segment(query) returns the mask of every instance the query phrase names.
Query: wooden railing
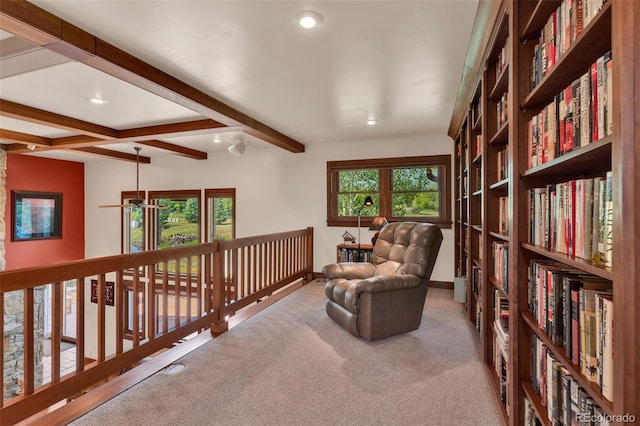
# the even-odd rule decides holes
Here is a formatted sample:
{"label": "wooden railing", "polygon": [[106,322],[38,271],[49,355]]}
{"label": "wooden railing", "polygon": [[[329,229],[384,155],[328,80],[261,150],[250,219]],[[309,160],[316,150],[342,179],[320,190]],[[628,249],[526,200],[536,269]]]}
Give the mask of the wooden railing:
{"label": "wooden railing", "polygon": [[[302,279],[311,280],[313,268],[313,227],[302,230],[208,243],[185,247],[92,259],[49,266],[0,272],[0,307],[4,308],[10,297],[14,306],[16,296],[23,305],[22,329],[17,338],[22,338],[24,350],[21,360],[5,360],[4,339],[0,339],[0,352],[5,369],[0,369],[0,382],[4,383],[0,405],[0,424],[13,424],[55,404],[75,398],[95,386],[133,367],[146,357],[171,346],[190,335],[211,328],[212,335],[225,331],[227,318],[243,308],[289,284]],[[63,286],[65,282],[76,285],[75,320],[75,368],[62,374],[61,352],[64,301]],[[50,285],[51,303],[50,374],[46,383],[42,383],[43,344],[42,297],[38,294]],[[4,377],[8,362],[27,367],[9,377]],[[20,383],[18,395],[6,392],[13,382]],[[0,316],[0,330],[6,330],[4,316]]]}

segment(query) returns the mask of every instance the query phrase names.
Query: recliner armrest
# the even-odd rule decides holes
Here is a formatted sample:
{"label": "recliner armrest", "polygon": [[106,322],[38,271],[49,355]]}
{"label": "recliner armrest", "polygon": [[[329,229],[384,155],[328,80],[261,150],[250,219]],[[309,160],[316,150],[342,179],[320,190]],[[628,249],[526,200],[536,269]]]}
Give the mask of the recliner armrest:
{"label": "recliner armrest", "polygon": [[406,289],[416,287],[422,282],[422,278],[411,274],[405,274],[403,275],[380,275],[365,279],[356,284],[355,289],[356,293],[360,294],[364,292],[371,293],[376,293],[388,291],[392,291]]}
{"label": "recliner armrest", "polygon": [[372,263],[356,262],[346,262],[344,263],[331,264],[323,266],[323,272],[326,278],[330,280],[335,278],[354,279],[365,279],[373,276],[376,267]]}

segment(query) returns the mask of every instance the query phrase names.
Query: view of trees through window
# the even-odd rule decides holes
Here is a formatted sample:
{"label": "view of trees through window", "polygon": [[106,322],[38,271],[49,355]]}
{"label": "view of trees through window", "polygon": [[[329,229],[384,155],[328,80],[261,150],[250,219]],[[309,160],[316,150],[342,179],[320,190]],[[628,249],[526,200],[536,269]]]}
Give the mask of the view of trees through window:
{"label": "view of trees through window", "polygon": [[197,198],[190,198],[185,200],[158,199],[157,204],[168,208],[157,210],[157,229],[156,242],[157,248],[161,249],[195,244],[199,243],[199,218],[198,207],[199,203]]}
{"label": "view of trees through window", "polygon": [[437,217],[439,214],[439,193],[437,179],[439,172],[439,167],[427,168],[418,167],[414,168],[401,168],[392,170],[392,213],[394,217]]}

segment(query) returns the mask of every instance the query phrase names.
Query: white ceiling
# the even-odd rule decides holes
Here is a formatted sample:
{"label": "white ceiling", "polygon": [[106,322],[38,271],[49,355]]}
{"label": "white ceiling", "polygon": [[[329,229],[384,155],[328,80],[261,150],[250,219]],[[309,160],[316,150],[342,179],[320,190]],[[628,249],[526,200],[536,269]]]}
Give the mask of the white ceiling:
{"label": "white ceiling", "polygon": [[[399,138],[424,134],[446,134],[460,82],[477,6],[478,0],[368,1],[142,1],[136,0],[102,1],[98,0],[70,1],[37,0],[32,3],[148,63],[305,145],[333,142]],[[0,98],[116,129],[122,129],[206,118],[193,111],[78,62],[65,61],[49,51],[37,51],[28,54],[2,58],[0,65]],[[251,142],[249,150],[272,145],[242,133],[219,133],[222,142],[214,145],[212,134],[161,139],[166,142],[208,152],[222,150],[241,138]],[[69,136],[69,132],[0,116],[0,128],[51,138]],[[306,32],[292,23],[293,14],[304,9],[316,10],[324,16],[324,25]],[[40,155],[87,162],[94,157],[66,151],[48,151]],[[168,151],[145,146],[143,156],[168,155]],[[131,143],[117,143],[104,148],[132,152]],[[107,105],[95,106],[86,100],[94,95],[109,100]],[[21,70],[56,62],[62,63],[27,72]],[[378,122],[374,127],[365,123],[371,116]],[[11,35],[2,33],[0,38],[5,39]]]}

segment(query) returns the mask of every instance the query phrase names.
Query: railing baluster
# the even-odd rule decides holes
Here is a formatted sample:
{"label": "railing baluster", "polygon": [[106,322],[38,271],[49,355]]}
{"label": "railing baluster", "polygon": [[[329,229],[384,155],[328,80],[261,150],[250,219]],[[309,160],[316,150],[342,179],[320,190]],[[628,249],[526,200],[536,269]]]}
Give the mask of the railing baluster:
{"label": "railing baluster", "polygon": [[163,262],[162,287],[163,312],[163,334],[167,334],[169,329],[168,326],[168,265],[168,261]]}
{"label": "railing baluster", "polygon": [[100,363],[105,361],[106,357],[106,321],[105,286],[105,274],[101,274],[98,276],[97,289],[98,317],[98,362]]}
{"label": "railing baluster", "polygon": [[24,366],[25,366],[23,379],[24,393],[26,395],[31,395],[34,391],[34,372],[35,368],[34,349],[34,330],[35,326],[34,311],[34,288],[31,287],[24,290],[24,326],[23,335],[25,352],[24,353]]}
{"label": "railing baluster", "polygon": [[181,311],[180,307],[181,291],[181,272],[180,263],[181,259],[177,259],[176,264],[174,278],[174,329],[180,327],[181,323]]}
{"label": "railing baluster", "polygon": [[189,323],[192,321],[191,297],[192,283],[192,256],[188,256],[186,262],[186,268],[187,272],[186,279],[186,322]]}
{"label": "railing baluster", "polygon": [[84,356],[85,354],[85,320],[84,322],[85,314],[85,278],[76,278],[76,289],[77,293],[76,308],[76,373],[79,373],[84,370],[85,364]]}
{"label": "railing baluster", "polygon": [[[116,271],[116,279],[114,293],[116,313],[116,354],[120,354],[123,353],[124,328],[124,305],[125,291],[123,279],[123,270]],[[134,268],[136,271],[138,268]]]}
{"label": "railing baluster", "polygon": [[132,294],[132,305],[133,305],[131,310],[133,318],[132,319],[132,343],[134,348],[140,345],[140,314],[141,316],[140,307],[140,275],[139,268],[135,267],[133,271]]}
{"label": "railing baluster", "polygon": [[156,264],[152,263],[147,266],[149,273],[149,280],[147,284],[147,291],[149,303],[148,304],[148,339],[153,341],[156,337],[157,331],[156,332],[157,318],[157,309],[156,301],[157,301],[155,288],[156,288]]}
{"label": "railing baluster", "polygon": [[53,288],[51,306],[52,311],[51,330],[51,383],[58,383],[60,380],[60,345],[62,334],[62,314],[64,307],[63,300],[62,283],[60,282],[53,283]]}

